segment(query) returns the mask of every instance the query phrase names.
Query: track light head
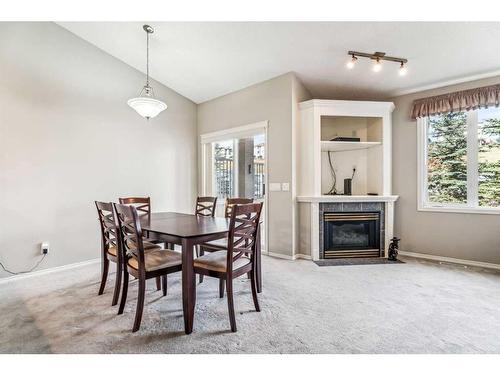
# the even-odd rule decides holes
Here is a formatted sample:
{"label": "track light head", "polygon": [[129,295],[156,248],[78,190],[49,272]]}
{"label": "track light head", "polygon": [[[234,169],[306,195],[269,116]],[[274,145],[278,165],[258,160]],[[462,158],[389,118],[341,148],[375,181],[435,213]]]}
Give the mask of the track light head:
{"label": "track light head", "polygon": [[377,57],[373,66],[373,71],[376,72],[380,72],[382,69],[382,64],[380,60],[381,59]]}
{"label": "track light head", "polygon": [[353,54],[351,60],[350,59],[346,65],[348,69],[353,69],[357,61],[357,57]]}
{"label": "track light head", "polygon": [[408,70],[406,64],[403,62],[402,61],[399,69],[399,75],[401,76],[405,76],[408,72]]}

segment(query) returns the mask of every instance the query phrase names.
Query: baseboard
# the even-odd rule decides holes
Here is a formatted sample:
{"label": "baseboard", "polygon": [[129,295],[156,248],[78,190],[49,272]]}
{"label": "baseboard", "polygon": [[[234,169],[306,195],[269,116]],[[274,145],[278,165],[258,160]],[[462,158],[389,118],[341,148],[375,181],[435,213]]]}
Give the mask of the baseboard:
{"label": "baseboard", "polygon": [[279,253],[271,252],[262,252],[262,254],[272,257],[289,260],[294,260],[294,257],[293,257],[289,255]]}
{"label": "baseboard", "polygon": [[292,256],[279,253],[271,252],[264,252],[263,250],[262,254],[265,255],[282,259],[290,260],[303,259],[310,260],[313,258],[309,255],[301,254],[296,254]]}
{"label": "baseboard", "polygon": [[299,254],[295,254],[295,259],[301,259],[308,260],[312,260],[312,256],[310,255],[303,254],[297,253]]}
{"label": "baseboard", "polygon": [[15,275],[0,279],[0,284],[3,284],[24,279],[40,276],[48,274],[67,270],[82,267],[89,265],[95,264],[100,262],[102,260],[99,258],[89,260],[56,267],[49,268],[24,274]]}
{"label": "baseboard", "polygon": [[439,256],[428,254],[419,253],[403,251],[398,251],[399,254],[403,256],[407,256],[411,257],[431,260],[450,263],[458,264],[462,265],[478,267],[491,269],[500,270],[500,264],[498,264],[483,262],[467,260],[455,258]]}

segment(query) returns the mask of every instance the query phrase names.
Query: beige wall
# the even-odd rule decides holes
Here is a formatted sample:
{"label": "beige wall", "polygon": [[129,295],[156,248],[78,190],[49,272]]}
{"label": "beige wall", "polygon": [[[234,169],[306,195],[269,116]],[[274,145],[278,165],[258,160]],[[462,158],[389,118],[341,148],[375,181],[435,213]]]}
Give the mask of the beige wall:
{"label": "beige wall", "polygon": [[408,251],[469,260],[496,263],[500,263],[500,215],[451,213],[423,212],[417,211],[417,141],[416,122],[410,120],[409,115],[412,102],[416,99],[466,89],[500,83],[500,77],[468,83],[393,98],[396,108],[393,114],[393,193],[400,196],[395,206],[395,229],[394,233],[402,238],[401,249]]}
{"label": "beige wall", "polygon": [[[198,106],[198,135],[245,125],[262,121],[269,121],[268,136],[268,182],[287,182],[292,184],[292,125],[294,121],[294,100],[303,96],[303,91],[295,82],[295,77],[292,72],[244,89],[203,103]],[[270,192],[267,188],[269,211],[269,251],[291,256],[293,244],[294,206],[292,197],[293,191],[285,192]]]}
{"label": "beige wall", "polygon": [[[40,242],[50,241],[51,252],[39,268],[47,268],[99,257],[99,232],[94,200],[112,201],[126,195],[151,195],[154,210],[192,211],[197,190],[196,104],[154,81],[155,93],[168,104],[169,108],[157,118],[147,122],[126,105],[126,100],[138,93],[145,80],[144,75],[53,23],[0,23],[0,261],[13,270],[29,269],[38,258]],[[0,272],[0,277],[9,276]]]}

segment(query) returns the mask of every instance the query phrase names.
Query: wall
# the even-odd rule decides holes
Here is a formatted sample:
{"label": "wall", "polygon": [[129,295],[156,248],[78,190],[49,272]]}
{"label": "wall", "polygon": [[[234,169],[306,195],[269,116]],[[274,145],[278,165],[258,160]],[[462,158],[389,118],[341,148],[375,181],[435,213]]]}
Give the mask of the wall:
{"label": "wall", "polygon": [[[198,105],[198,133],[199,135],[268,120],[268,138],[267,142],[268,162],[268,183],[279,182],[287,182],[292,184],[292,143],[292,127],[295,120],[294,103],[298,98],[302,97],[302,92],[298,87],[294,92],[295,76],[291,72],[281,76],[203,103]],[[268,192],[269,232],[268,244],[270,252],[291,256],[293,252],[294,201],[292,197],[293,191],[285,192]]]}
{"label": "wall", "polygon": [[297,175],[298,167],[297,163],[298,159],[297,146],[298,141],[297,137],[298,129],[300,125],[301,114],[299,108],[300,103],[307,100],[312,99],[312,95],[297,77],[293,73],[292,78],[292,156],[292,183],[291,187],[293,208],[292,213],[292,225],[293,229],[292,248],[292,255],[293,257],[300,252],[299,228],[300,222],[299,206],[296,200],[298,188]]}
{"label": "wall", "polygon": [[427,212],[417,212],[417,139],[416,122],[411,120],[409,115],[413,100],[420,98],[477,87],[500,83],[500,77],[492,78],[398,97],[393,99],[396,108],[393,114],[393,193],[400,196],[395,205],[395,235],[402,238],[401,249],[408,251],[469,260],[496,263],[500,263],[500,215]]}
{"label": "wall", "polygon": [[[94,200],[116,201],[119,196],[151,195],[153,211],[170,210],[192,212],[197,191],[196,104],[156,82],[152,82],[157,96],[170,106],[166,111],[148,122],[126,105],[127,99],[138,94],[145,80],[144,75],[53,23],[0,23],[0,261],[13,270],[27,270],[39,259],[39,244],[43,241],[51,242],[50,254],[41,265],[41,269],[97,258],[100,253],[100,239]],[[0,277],[9,276],[2,271]]]}

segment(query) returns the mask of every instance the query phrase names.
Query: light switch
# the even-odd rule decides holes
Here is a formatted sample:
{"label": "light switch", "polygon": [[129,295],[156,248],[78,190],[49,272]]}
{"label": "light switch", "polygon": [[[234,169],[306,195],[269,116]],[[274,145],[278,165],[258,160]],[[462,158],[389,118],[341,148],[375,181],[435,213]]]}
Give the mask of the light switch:
{"label": "light switch", "polygon": [[282,191],[290,191],[290,188],[289,183],[282,183],[281,187]]}
{"label": "light switch", "polygon": [[279,183],[269,183],[269,190],[272,191],[281,191],[281,184]]}

